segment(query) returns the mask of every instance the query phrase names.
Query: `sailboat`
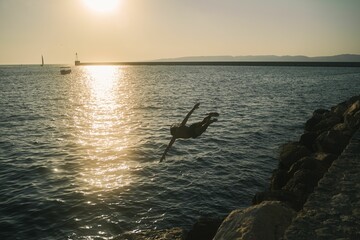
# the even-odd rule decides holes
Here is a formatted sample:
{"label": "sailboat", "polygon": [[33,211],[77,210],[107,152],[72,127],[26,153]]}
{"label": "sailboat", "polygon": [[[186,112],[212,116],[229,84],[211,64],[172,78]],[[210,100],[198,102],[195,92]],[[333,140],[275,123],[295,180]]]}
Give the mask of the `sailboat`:
{"label": "sailboat", "polygon": [[44,66],[44,59],[42,54],[41,56],[42,62],[41,66]]}

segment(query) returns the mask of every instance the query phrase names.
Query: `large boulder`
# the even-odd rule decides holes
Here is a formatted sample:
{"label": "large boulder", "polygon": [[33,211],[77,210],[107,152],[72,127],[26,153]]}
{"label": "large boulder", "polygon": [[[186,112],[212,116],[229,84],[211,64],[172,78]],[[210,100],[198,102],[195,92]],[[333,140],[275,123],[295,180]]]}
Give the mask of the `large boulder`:
{"label": "large boulder", "polygon": [[313,116],[305,123],[305,130],[308,131],[315,131],[315,128],[317,124],[325,118],[326,114],[330,113],[330,111],[325,109],[318,109],[313,112]]}
{"label": "large boulder", "polygon": [[282,146],[280,152],[279,161],[279,168],[284,169],[289,169],[291,166],[293,164],[298,160],[302,158],[311,154],[311,151],[304,146],[298,142],[291,142]]}
{"label": "large boulder", "polygon": [[325,164],[322,164],[322,162],[317,160],[314,156],[309,156],[301,159],[292,165],[288,172],[288,175],[290,178],[294,176],[295,172],[296,172],[302,169],[305,169],[314,171],[318,175],[322,176],[327,170],[327,168]]}
{"label": "large boulder", "polygon": [[301,135],[300,140],[299,142],[310,150],[313,151],[314,151],[313,146],[315,142],[315,141],[319,134],[316,132],[305,132],[305,133]]}
{"label": "large boulder", "polygon": [[315,110],[313,117],[306,122],[305,126],[305,130],[308,131],[320,133],[324,131],[326,131],[330,129],[337,124],[342,122],[343,120],[341,116],[330,111],[326,110],[327,111],[323,110],[320,112],[316,112]]}
{"label": "large boulder", "polygon": [[283,188],[283,190],[289,191],[294,193],[295,194],[299,197],[299,201],[304,202],[305,202],[309,194],[312,193],[319,180],[322,176],[319,172],[307,169],[300,169],[294,173],[294,175]]}
{"label": "large boulder", "polygon": [[341,131],[334,130],[330,130],[330,131],[323,132],[323,133],[319,135],[315,142],[314,147],[315,150],[319,152],[334,153],[332,154],[340,155],[349,142],[350,138],[350,136]]}
{"label": "large boulder", "polygon": [[276,240],[281,238],[284,232],[290,224],[296,212],[289,207],[287,205],[277,201],[267,201],[260,204],[243,209],[235,210],[229,214],[227,218],[223,221],[214,238],[214,240],[254,240],[252,239],[261,240]]}

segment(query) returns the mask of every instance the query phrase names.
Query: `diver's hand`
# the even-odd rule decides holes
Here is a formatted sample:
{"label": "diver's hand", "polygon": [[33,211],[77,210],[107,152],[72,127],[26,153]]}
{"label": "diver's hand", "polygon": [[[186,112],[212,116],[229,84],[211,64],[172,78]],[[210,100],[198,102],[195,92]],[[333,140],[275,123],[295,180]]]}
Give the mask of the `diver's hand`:
{"label": "diver's hand", "polygon": [[195,104],[193,108],[194,110],[198,108],[199,108],[200,103],[196,103],[198,104]]}

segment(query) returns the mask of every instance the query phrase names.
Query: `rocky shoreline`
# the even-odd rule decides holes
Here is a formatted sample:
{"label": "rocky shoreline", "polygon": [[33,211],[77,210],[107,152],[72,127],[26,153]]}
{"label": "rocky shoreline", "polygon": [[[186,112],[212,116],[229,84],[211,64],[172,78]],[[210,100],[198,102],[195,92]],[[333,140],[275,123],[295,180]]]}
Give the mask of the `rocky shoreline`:
{"label": "rocky shoreline", "polygon": [[257,193],[253,196],[252,206],[232,211],[225,219],[200,219],[188,233],[179,228],[166,230],[145,232],[140,235],[129,235],[128,239],[135,240],[139,239],[166,240],[210,240],[255,239],[259,240],[264,239],[268,240],[282,239],[285,231],[303,208],[309,196],[313,193],[319,182],[335,160],[339,157],[348,144],[352,137],[358,130],[360,126],[360,94],[338,104],[330,109],[318,109],[314,111],[313,115],[305,124],[304,132],[297,141],[287,143],[281,146],[278,168],[273,171],[269,188],[265,191]]}

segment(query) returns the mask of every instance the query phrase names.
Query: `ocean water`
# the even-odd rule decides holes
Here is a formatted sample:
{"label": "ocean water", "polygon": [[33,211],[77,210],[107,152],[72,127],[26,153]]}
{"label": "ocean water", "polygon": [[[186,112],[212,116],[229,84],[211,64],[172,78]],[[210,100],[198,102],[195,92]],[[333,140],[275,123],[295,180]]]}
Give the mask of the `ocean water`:
{"label": "ocean water", "polygon": [[[121,239],[122,234],[131,232],[135,233],[148,229],[162,229],[177,226],[187,229],[201,216],[224,216],[233,209],[248,206],[254,194],[266,188],[272,171],[277,165],[278,148],[282,144],[299,138],[305,122],[315,109],[330,107],[360,93],[360,68],[280,67],[211,66],[89,66],[73,67],[70,75],[60,75],[58,66],[0,66],[0,239]],[[174,123],[181,122],[193,105],[199,102],[200,106],[189,119],[189,123],[200,121],[208,112],[219,111],[218,122],[213,123],[203,135],[196,139],[177,140],[161,164],[159,160],[170,139],[169,126]]]}

